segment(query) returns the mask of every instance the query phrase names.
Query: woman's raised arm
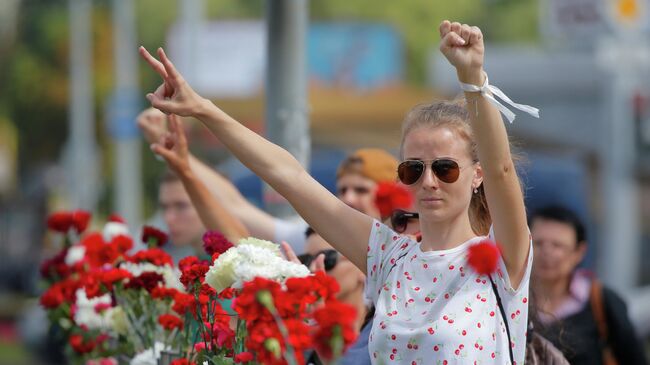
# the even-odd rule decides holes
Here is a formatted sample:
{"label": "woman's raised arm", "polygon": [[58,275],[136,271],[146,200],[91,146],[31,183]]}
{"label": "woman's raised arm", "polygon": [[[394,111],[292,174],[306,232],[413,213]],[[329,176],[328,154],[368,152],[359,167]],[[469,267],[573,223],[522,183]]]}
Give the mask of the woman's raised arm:
{"label": "woman's raised arm", "polygon": [[158,49],[159,62],[141,47],[140,54],[165,81],[154,93],[147,94],[148,99],[154,107],[168,114],[177,114],[183,116],[192,116],[202,121],[210,130],[240,161],[264,180],[280,194],[285,197],[303,218],[334,247],[364,272],[366,271],[366,260],[367,244],[372,223],[372,219],[343,203],[311,177],[294,157],[285,150],[261,137],[233,119],[208,100],[201,97],[192,89],[175,68],[162,49]]}
{"label": "woman's raised arm", "polygon": [[[476,92],[465,92],[473,131],[478,147],[478,154],[482,169],[484,187],[496,240],[503,246],[503,256],[513,288],[517,288],[525,272],[526,262],[529,252],[529,234],[522,191],[512,158],[506,131],[500,112],[488,99]],[[478,27],[444,21],[440,26],[441,43],[440,50],[457,71],[458,79],[461,83],[482,86],[487,77],[483,69],[484,53],[483,35]]]}

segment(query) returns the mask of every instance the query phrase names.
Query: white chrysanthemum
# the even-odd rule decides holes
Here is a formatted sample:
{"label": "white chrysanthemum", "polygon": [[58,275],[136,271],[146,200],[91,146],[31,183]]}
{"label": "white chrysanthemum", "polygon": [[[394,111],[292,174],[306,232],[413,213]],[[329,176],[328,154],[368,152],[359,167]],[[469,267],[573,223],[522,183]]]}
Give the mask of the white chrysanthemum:
{"label": "white chrysanthemum", "polygon": [[70,247],[66,254],[65,261],[66,265],[72,266],[73,265],[79,262],[84,259],[86,248],[85,250],[85,246],[81,245],[75,245],[71,247]]}
{"label": "white chrysanthemum", "polygon": [[169,346],[166,347],[162,342],[156,342],[153,349],[150,348],[139,353],[130,361],[130,365],[157,365],[160,357],[160,352],[170,350]]}
{"label": "white chrysanthemum", "polygon": [[78,289],[76,292],[76,310],[74,314],[74,320],[77,325],[85,325],[90,329],[107,330],[113,329],[112,316],[113,307],[102,310],[99,314],[96,309],[97,304],[112,306],[112,300],[110,294],[105,294],[101,296],[93,298],[88,298],[84,289]]}
{"label": "white chrysanthemum", "polygon": [[234,270],[236,266],[238,266],[241,260],[238,251],[237,247],[232,247],[218,257],[213,263],[206,274],[204,281],[218,292],[219,292],[231,286],[236,281]]}
{"label": "white chrysanthemum", "polygon": [[155,272],[163,276],[164,280],[164,286],[168,288],[173,288],[184,292],[184,288],[180,280],[180,276],[181,274],[179,270],[168,265],[158,266],[147,262],[139,263],[125,262],[120,264],[119,268],[129,271],[134,277],[140,275],[145,272]]}
{"label": "white chrysanthemum", "polygon": [[247,237],[249,238],[244,238],[240,240],[237,244],[238,247],[244,245],[255,246],[267,249],[279,255],[280,255],[280,250],[278,245],[272,242],[265,240],[258,239],[253,237]]}
{"label": "white chrysanthemum", "polygon": [[116,222],[107,222],[103,230],[103,238],[105,242],[111,242],[113,238],[119,235],[124,235],[129,236],[128,226],[122,223]]}

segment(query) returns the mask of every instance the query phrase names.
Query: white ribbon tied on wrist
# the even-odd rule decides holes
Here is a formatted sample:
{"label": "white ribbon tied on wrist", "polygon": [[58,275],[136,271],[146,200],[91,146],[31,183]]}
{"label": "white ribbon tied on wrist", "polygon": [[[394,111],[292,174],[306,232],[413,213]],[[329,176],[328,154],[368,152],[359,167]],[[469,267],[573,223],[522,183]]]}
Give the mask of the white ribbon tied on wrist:
{"label": "white ribbon tied on wrist", "polygon": [[461,90],[468,92],[480,92],[482,96],[489,100],[508,120],[511,124],[513,122],[516,116],[510,109],[498,101],[494,96],[497,96],[505,102],[513,107],[529,114],[534,117],[539,118],[539,109],[528,105],[520,104],[513,102],[508,96],[495,86],[489,84],[488,77],[485,73],[485,83],[480,87],[472,84],[468,84],[460,82]]}

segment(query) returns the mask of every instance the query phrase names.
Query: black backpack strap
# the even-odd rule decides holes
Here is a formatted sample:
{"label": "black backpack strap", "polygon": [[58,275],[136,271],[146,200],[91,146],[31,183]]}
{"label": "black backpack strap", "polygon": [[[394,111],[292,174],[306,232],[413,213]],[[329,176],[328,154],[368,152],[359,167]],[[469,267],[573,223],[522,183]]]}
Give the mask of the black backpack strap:
{"label": "black backpack strap", "polygon": [[496,297],[497,303],[506,328],[506,332],[508,341],[507,348],[508,346],[509,355],[511,364],[514,364],[514,358],[512,348],[512,344],[510,330],[509,325],[503,304],[495,283],[492,279],[491,275],[489,275],[490,283],[491,281],[492,288]]}

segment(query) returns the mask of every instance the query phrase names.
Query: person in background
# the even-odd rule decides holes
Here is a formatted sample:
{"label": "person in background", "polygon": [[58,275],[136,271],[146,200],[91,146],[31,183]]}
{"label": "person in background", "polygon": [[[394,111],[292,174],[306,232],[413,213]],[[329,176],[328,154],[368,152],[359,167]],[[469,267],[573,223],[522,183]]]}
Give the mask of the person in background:
{"label": "person in background", "polygon": [[[230,213],[244,224],[251,236],[279,243],[284,241],[290,244],[295,252],[304,253],[305,238],[304,233],[308,226],[304,221],[287,220],[275,217],[260,209],[247,200],[229,180],[189,153],[188,158],[190,166],[195,175]],[[380,182],[396,180],[397,160],[390,154],[382,149],[372,148],[363,148],[355,151],[345,158],[338,167],[336,183],[337,195],[344,203],[372,217],[379,218],[379,212],[374,204],[375,192]],[[157,143],[169,133],[167,125],[167,115],[152,107],[143,111],[137,118],[137,122],[146,140],[151,144]]]}
{"label": "person in background", "polygon": [[[529,219],[534,247],[534,262],[531,283],[534,301],[541,327],[536,330],[560,349],[572,365],[594,365],[609,364],[604,359],[611,355],[620,364],[645,365],[647,361],[629,318],[625,302],[611,289],[600,284],[596,277],[585,270],[577,268],[584,258],[588,246],[583,223],[573,211],[561,206],[547,206],[533,213]],[[606,328],[606,339],[600,331],[599,326]]]}

